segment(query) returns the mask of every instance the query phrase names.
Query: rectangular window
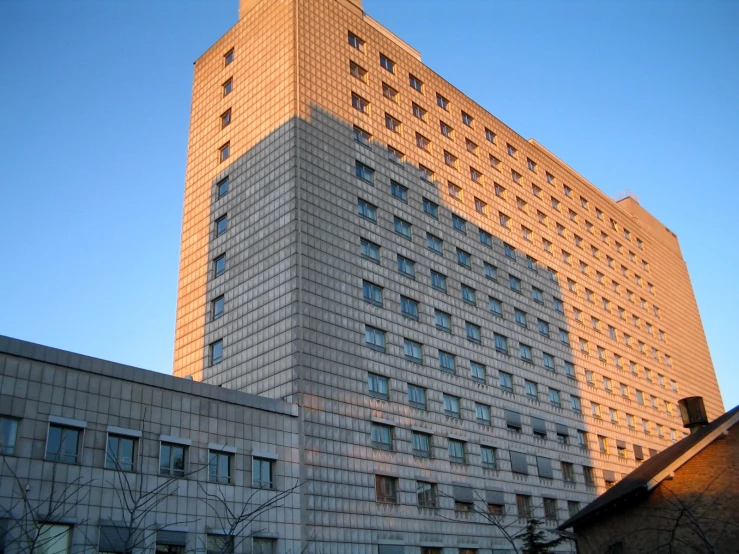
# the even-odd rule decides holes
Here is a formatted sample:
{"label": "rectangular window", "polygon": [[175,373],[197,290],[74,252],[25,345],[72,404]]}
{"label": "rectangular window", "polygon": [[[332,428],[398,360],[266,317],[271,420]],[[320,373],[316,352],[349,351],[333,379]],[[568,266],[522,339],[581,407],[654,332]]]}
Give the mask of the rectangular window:
{"label": "rectangular window", "polygon": [[555,365],[554,358],[551,354],[545,353],[543,353],[543,359],[544,367],[548,370],[554,372],[555,370]]}
{"label": "rectangular window", "polygon": [[403,275],[412,279],[415,279],[415,262],[412,261],[402,256],[398,255],[397,257],[398,269],[399,273]]}
{"label": "rectangular window", "polygon": [[388,380],[386,377],[370,373],[368,376],[368,385],[369,395],[372,397],[387,400],[389,397],[389,389]]}
{"label": "rectangular window", "polygon": [[370,105],[369,101],[355,93],[352,92],[352,104],[353,108],[365,114],[369,114]]}
{"label": "rectangular window", "polygon": [[521,310],[517,309],[514,309],[514,318],[516,323],[520,326],[524,328],[527,328],[527,320],[526,313]]}
{"label": "rectangular window", "polygon": [[423,209],[426,214],[434,218],[434,219],[438,219],[438,204],[435,203],[423,197]]}
{"label": "rectangular window", "polygon": [[462,464],[466,463],[465,459],[464,442],[452,439],[449,439],[449,443],[448,447],[449,453],[449,461],[452,463],[458,463]]}
{"label": "rectangular window", "polygon": [[373,184],[374,180],[374,170],[368,166],[356,160],[355,165],[355,173],[357,177],[370,184]]}
{"label": "rectangular window", "polygon": [[374,223],[378,222],[377,221],[377,207],[374,205],[358,197],[358,214],[362,217]]}
{"label": "rectangular window", "polygon": [[456,418],[460,418],[459,397],[443,394],[443,403],[444,411],[445,415]]}
{"label": "rectangular window", "polygon": [[66,463],[78,463],[80,451],[82,445],[81,440],[83,432],[83,428],[72,427],[50,424],[48,431],[45,460],[50,461],[55,461]]}
{"label": "rectangular window", "polygon": [[558,521],[558,513],[557,500],[552,498],[543,498],[544,505],[545,519],[549,521]]}
{"label": "rectangular window", "polygon": [[[35,546],[34,551],[38,554],[69,554],[71,551],[73,526],[69,525],[45,523],[40,525],[34,522],[34,526],[38,525],[38,533],[35,539]],[[3,542],[11,543],[10,538],[3,536]],[[10,552],[10,547],[6,551]],[[10,533],[8,529],[7,533]]]}
{"label": "rectangular window", "polygon": [[364,51],[364,41],[350,31],[348,33],[348,41],[349,45],[356,49],[360,51]]}
{"label": "rectangular window", "polygon": [[494,342],[496,351],[502,353],[507,354],[508,352],[507,337],[503,336],[496,333],[494,336]]}
{"label": "rectangular window", "polygon": [[505,243],[504,243],[504,252],[505,256],[511,259],[515,260],[516,258],[516,252],[515,247],[509,244]]}
{"label": "rectangular window", "polygon": [[409,240],[413,239],[412,238],[411,231],[411,224],[395,216],[394,221],[394,225],[395,233]]}
{"label": "rectangular window", "polygon": [[467,339],[472,342],[476,344],[481,344],[481,328],[480,326],[470,322],[466,322],[466,327]]}
{"label": "rectangular window", "polygon": [[408,387],[408,399],[409,405],[416,408],[426,410],[426,389],[424,388],[409,384]]}
{"label": "rectangular window", "polygon": [[439,351],[439,359],[440,367],[441,371],[452,374],[456,373],[455,361],[455,357],[451,354],[443,351]]}
{"label": "rectangular window", "polygon": [[209,450],[209,481],[224,484],[231,483],[231,479],[233,463],[233,454]]}
{"label": "rectangular window", "polygon": [[412,74],[409,74],[409,83],[410,87],[417,91],[422,93],[423,91],[423,82]]}
{"label": "rectangular window", "polygon": [[225,143],[227,144],[222,145],[219,149],[219,158],[220,162],[222,162],[226,160],[230,157],[230,142]]}
{"label": "rectangular window", "polygon": [[254,457],[252,466],[253,470],[252,481],[254,488],[263,489],[270,489],[274,488],[273,476],[274,460],[258,458]]}
{"label": "rectangular window", "polygon": [[366,258],[378,264],[380,263],[380,246],[365,239],[361,239],[360,244],[361,253],[362,257]]}
{"label": "rectangular window", "polygon": [[413,341],[409,339],[405,339],[404,343],[404,347],[405,359],[412,362],[421,364],[423,363],[422,346],[419,342]]}
{"label": "rectangular window", "polygon": [[499,317],[503,317],[502,307],[502,303],[500,300],[490,297],[489,302],[490,307],[490,311],[495,315]]}
{"label": "rectangular window", "polygon": [[561,407],[561,396],[559,391],[555,389],[550,388],[549,391],[550,402],[552,405],[557,407]]}
{"label": "rectangular window", "polygon": [[487,262],[484,262],[484,269],[486,278],[492,280],[497,280],[497,268],[491,264]]}
{"label": "rectangular window", "polygon": [[108,434],[106,448],[106,455],[105,468],[125,471],[134,471],[134,467],[136,438],[122,435]]}
{"label": "rectangular window", "polygon": [[471,257],[469,253],[457,248],[457,260],[458,264],[468,269],[471,269]]}
{"label": "rectangular window", "polygon": [[218,340],[210,345],[210,357],[211,365],[215,365],[221,363],[223,359],[223,340]]}
{"label": "rectangular window", "polygon": [[444,158],[445,164],[451,167],[456,168],[457,162],[457,157],[445,150],[444,153]]}
{"label": "rectangular window", "polygon": [[379,329],[369,326],[365,326],[365,339],[367,347],[380,352],[385,352],[385,332]]}
{"label": "rectangular window", "polygon": [[479,236],[481,244],[491,249],[493,245],[493,239],[491,234],[487,232],[482,229],[479,229]]}
{"label": "rectangular window", "polygon": [[448,111],[449,100],[442,96],[441,94],[437,93],[437,105],[443,109]]}
{"label": "rectangular window", "polygon": [[431,286],[435,289],[445,293],[447,292],[447,287],[446,276],[432,270],[431,271]]}
{"label": "rectangular window", "polygon": [[476,411],[476,418],[478,423],[485,425],[491,425],[490,407],[486,405],[476,403],[475,407]]}
{"label": "rectangular window", "polygon": [[380,54],[380,63],[381,67],[382,67],[391,73],[395,73],[395,63],[390,59],[383,54]]}
{"label": "rectangular window", "polygon": [[437,502],[436,485],[432,483],[418,481],[416,482],[417,488],[417,503],[419,507],[434,508],[437,506]]}
{"label": "rectangular window", "polygon": [[[206,541],[206,554],[234,554],[234,536],[222,535],[208,534]],[[160,552],[158,548],[156,552]]]}
{"label": "rectangular window", "polygon": [[571,406],[573,411],[577,413],[582,413],[582,409],[581,400],[578,396],[571,395]]}
{"label": "rectangular window", "polygon": [[401,127],[401,122],[390,114],[386,113],[385,116],[385,126],[390,130],[397,133],[400,133]]}
{"label": "rectangular window", "polygon": [[451,182],[448,182],[448,191],[450,196],[455,199],[460,201],[464,200],[462,188]]}
{"label": "rectangular window", "polygon": [[376,499],[378,503],[397,503],[397,479],[389,476],[376,475]]}
{"label": "rectangular window", "polygon": [[532,298],[536,303],[543,304],[544,302],[543,292],[540,288],[532,287]]}
{"label": "rectangular window", "polygon": [[366,82],[367,71],[363,68],[354,62],[350,60],[350,74],[354,77],[364,82]]}
{"label": "rectangular window", "polygon": [[566,361],[564,362],[565,368],[565,374],[569,377],[575,377],[575,368],[573,364],[570,362]]}
{"label": "rectangular window", "polygon": [[228,193],[229,187],[229,182],[227,177],[217,183],[216,187],[217,191],[217,196],[219,199],[223,197]]}
{"label": "rectangular window", "polygon": [[537,383],[525,379],[525,392],[527,397],[533,400],[538,400],[538,387]]}
{"label": "rectangular window", "polygon": [[377,285],[367,281],[363,281],[363,295],[365,302],[381,307],[382,307],[383,303],[383,289]]}
{"label": "rectangular window", "polygon": [[392,427],[376,423],[372,423],[371,434],[372,443],[373,447],[385,450],[393,450],[392,437]]}
{"label": "rectangular window", "polygon": [[216,236],[220,236],[226,233],[228,224],[228,220],[227,215],[223,215],[215,221],[216,232]]}
{"label": "rectangular window", "polygon": [[418,320],[419,309],[418,308],[418,302],[415,300],[401,295],[401,314],[405,317],[409,319]]}
{"label": "rectangular window", "polygon": [[442,121],[440,123],[440,130],[443,136],[447,137],[448,138],[453,138],[453,128],[449,125]]}
{"label": "rectangular window", "polygon": [[18,420],[6,417],[0,417],[0,455],[14,455],[16,446],[18,426]]}
{"label": "rectangular window", "polygon": [[462,121],[466,126],[472,127],[473,125],[473,119],[470,115],[463,111],[461,113]]}
{"label": "rectangular window", "polygon": [[404,158],[404,154],[400,151],[393,147],[388,145],[387,149],[388,157],[390,161],[399,165],[402,165]]}
{"label": "rectangular window", "polygon": [[452,218],[453,228],[461,233],[466,235],[466,220],[455,214],[452,214]]}
{"label": "rectangular window", "polygon": [[223,83],[222,87],[223,95],[224,97],[231,93],[231,92],[233,88],[233,80],[234,79],[230,78],[225,82]]}
{"label": "rectangular window", "polygon": [[517,277],[511,275],[510,274],[509,279],[510,288],[514,291],[521,293],[522,291],[521,284],[521,280]]}
{"label": "rectangular window", "polygon": [[471,361],[470,364],[470,371],[472,380],[479,383],[486,383],[486,367],[479,363]]}
{"label": "rectangular window", "polygon": [[495,448],[485,446],[481,446],[481,460],[483,468],[492,469],[497,469],[497,456]]}
{"label": "rectangular window", "polygon": [[500,371],[499,374],[499,384],[501,389],[508,392],[513,392],[513,384],[512,375],[508,373]]}
{"label": "rectangular window", "polygon": [[221,128],[224,128],[230,124],[231,120],[231,110],[230,108],[224,112],[220,117],[221,121]]}
{"label": "rectangular window", "polygon": [[265,538],[254,538],[253,543],[252,554],[277,554],[277,539]]}
{"label": "rectangular window", "polygon": [[431,457],[431,435],[414,431],[412,431],[412,446],[414,455],[427,458]]}
{"label": "rectangular window", "polygon": [[428,151],[430,144],[430,140],[419,133],[416,133],[416,142],[418,147],[424,150]]}
{"label": "rectangular window", "polygon": [[466,285],[462,284],[461,287],[462,296],[462,300],[467,304],[476,305],[476,291],[472,288]]}
{"label": "rectangular window", "polygon": [[186,446],[182,445],[162,442],[160,445],[160,475],[178,478],[184,477],[185,473],[186,457],[187,450]]}

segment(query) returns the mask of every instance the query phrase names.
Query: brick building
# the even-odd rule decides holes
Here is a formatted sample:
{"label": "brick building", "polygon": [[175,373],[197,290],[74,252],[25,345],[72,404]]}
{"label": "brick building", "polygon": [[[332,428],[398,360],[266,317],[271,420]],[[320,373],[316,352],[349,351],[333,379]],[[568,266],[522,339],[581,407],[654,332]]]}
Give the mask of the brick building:
{"label": "brick building", "polygon": [[560,526],[562,530],[574,527],[581,554],[695,553],[728,553],[737,551],[739,542],[739,410],[738,406],[644,463],[604,494]]}
{"label": "brick building", "polygon": [[[421,54],[362,11],[361,0],[242,0],[238,22],[195,63],[183,222],[175,348],[175,375],[299,404],[302,472],[310,485],[302,503],[303,540],[316,536],[324,553],[338,553],[504,551],[510,546],[470,511],[474,508],[502,510],[512,526],[530,512],[555,526],[640,464],[682,437],[676,401],[684,395],[702,395],[712,418],[724,411],[690,281],[676,236],[628,195],[613,200],[533,139],[526,140],[421,62]],[[458,55],[475,56],[478,52],[465,46]]]}

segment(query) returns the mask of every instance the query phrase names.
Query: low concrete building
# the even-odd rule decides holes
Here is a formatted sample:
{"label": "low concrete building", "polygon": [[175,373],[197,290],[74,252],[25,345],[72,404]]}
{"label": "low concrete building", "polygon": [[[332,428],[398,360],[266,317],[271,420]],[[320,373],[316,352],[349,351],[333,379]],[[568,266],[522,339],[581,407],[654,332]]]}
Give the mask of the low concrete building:
{"label": "low concrete building", "polygon": [[739,405],[647,461],[559,527],[560,531],[574,527],[580,554],[692,553],[726,553],[739,551]]}
{"label": "low concrete building", "polygon": [[195,551],[223,554],[230,552],[279,553],[300,552],[300,500],[298,445],[298,410],[296,405],[93,358],[0,336],[0,553],[53,554],[71,552],[140,552],[144,550],[177,554]]}

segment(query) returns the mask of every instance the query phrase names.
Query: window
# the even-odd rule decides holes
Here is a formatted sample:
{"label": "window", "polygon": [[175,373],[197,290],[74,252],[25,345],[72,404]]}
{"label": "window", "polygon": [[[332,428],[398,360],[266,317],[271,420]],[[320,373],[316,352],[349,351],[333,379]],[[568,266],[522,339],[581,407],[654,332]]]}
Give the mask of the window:
{"label": "window", "polygon": [[[44,523],[46,524],[38,524],[34,521],[34,527],[37,525],[38,532],[35,539],[35,551],[41,554],[67,554],[71,551],[72,537],[71,537],[73,528],[71,525]],[[3,542],[7,541],[8,545],[12,544],[10,538],[10,530],[5,529],[8,536],[3,536]],[[11,551],[9,547],[5,552]]]}
{"label": "window", "polygon": [[513,181],[518,184],[521,184],[521,177],[522,177],[517,171],[513,170],[511,170],[511,176]]}
{"label": "window", "polygon": [[481,328],[480,326],[470,322],[466,322],[466,326],[467,338],[470,342],[477,344],[481,344]]}
{"label": "window", "polygon": [[558,521],[558,513],[557,500],[552,498],[543,498],[545,517],[546,520],[553,521]]}
{"label": "window", "polygon": [[218,319],[223,316],[224,312],[224,298],[225,297],[221,296],[212,301],[211,306],[212,319],[214,320]]}
{"label": "window", "polygon": [[531,496],[518,494],[516,496],[518,518],[524,520],[529,518],[533,515],[532,512]]}
{"label": "window", "polygon": [[496,169],[500,171],[500,164],[501,164],[500,160],[496,157],[492,155],[489,156],[491,166]]}
{"label": "window", "polygon": [[428,482],[417,481],[416,483],[417,503],[419,507],[432,508],[437,508],[437,500],[436,485]]}
{"label": "window", "polygon": [[499,384],[501,389],[509,392],[513,392],[513,384],[512,375],[508,373],[500,371],[499,374]]}
{"label": "window", "polygon": [[482,229],[479,229],[479,236],[481,244],[489,248],[492,248],[493,242],[492,235]]}
{"label": "window", "polygon": [[385,115],[385,124],[388,129],[396,133],[400,133],[401,127],[401,123],[399,120],[387,113]]}
{"label": "window", "polygon": [[221,198],[225,196],[228,192],[229,188],[229,182],[227,177],[217,183],[216,187],[217,193],[217,198]]}
{"label": "window", "polygon": [[408,401],[410,406],[421,409],[426,410],[426,389],[414,385],[408,384]]}
{"label": "window", "polygon": [[471,153],[474,155],[478,155],[477,154],[478,145],[472,141],[468,138],[466,138],[465,141],[466,149]]}
{"label": "window", "polygon": [[448,191],[450,196],[455,199],[461,201],[463,200],[463,192],[461,188],[457,185],[449,181],[448,186]]}
{"label": "window", "polygon": [[526,313],[518,309],[514,309],[514,315],[516,323],[520,326],[524,328],[527,328],[527,324]]}
{"label": "window", "polygon": [[458,463],[462,464],[466,463],[465,459],[464,444],[462,441],[455,440],[453,439],[449,439],[448,449],[449,453],[449,461],[453,463]]}
{"label": "window", "polygon": [[404,158],[404,154],[400,151],[393,147],[388,145],[387,149],[388,157],[390,161],[399,165],[402,165]]}
{"label": "window", "polygon": [[437,309],[435,312],[435,322],[437,329],[449,333],[451,332],[451,316],[447,313]]}
{"label": "window", "polygon": [[447,352],[439,351],[439,362],[441,371],[452,374],[456,373],[455,359],[454,355]]}
{"label": "window", "polygon": [[227,215],[223,215],[215,221],[216,232],[216,236],[221,236],[226,232],[228,224],[228,220]]}
{"label": "window", "polygon": [[223,340],[218,340],[210,345],[210,355],[211,365],[215,365],[221,363],[223,359]]}
{"label": "window", "polygon": [[453,128],[444,122],[442,120],[440,123],[440,130],[443,136],[447,137],[448,138],[453,138]]}
{"label": "window", "polygon": [[232,469],[233,465],[233,454],[211,450],[209,452],[209,481],[218,483],[227,484],[231,482]]}
{"label": "window", "polygon": [[409,319],[418,320],[418,316],[419,312],[418,307],[418,302],[415,300],[401,295],[401,314],[405,317]]}
{"label": "window", "polygon": [[409,339],[404,339],[404,347],[405,359],[412,362],[421,364],[423,363],[422,346],[419,342],[413,341]]}
{"label": "window", "polygon": [[224,97],[229,94],[230,94],[233,88],[233,79],[229,78],[222,86],[223,95]]}
{"label": "window", "polygon": [[394,102],[398,103],[397,102],[398,91],[386,83],[383,82],[382,86],[383,96]]}
{"label": "window", "polygon": [[488,211],[487,208],[487,203],[486,203],[482,200],[476,197],[474,199],[475,208],[477,212],[487,216]]}
{"label": "window", "polygon": [[455,214],[452,214],[452,218],[453,228],[461,233],[466,235],[466,220]]}
{"label": "window", "polygon": [[471,256],[468,252],[464,251],[457,247],[457,260],[458,264],[468,269],[471,269]]}
{"label": "window", "polygon": [[402,256],[398,255],[397,257],[398,269],[399,273],[411,279],[415,279],[415,262],[412,261]]}
{"label": "window", "polygon": [[490,311],[495,315],[501,317],[503,316],[502,308],[502,304],[500,300],[490,297],[489,301]]}
{"label": "window", "polygon": [[417,91],[422,93],[423,91],[423,82],[412,74],[409,74],[409,83],[410,87]]}
{"label": "window", "polygon": [[412,433],[412,446],[414,455],[428,458],[431,457],[431,435],[414,431]]}
{"label": "window", "polygon": [[124,471],[135,471],[134,462],[136,439],[130,436],[112,434],[108,434],[106,448],[106,456],[105,467],[108,469],[114,469]]}
{"label": "window", "polygon": [[426,121],[426,110],[414,102],[412,105],[412,111],[414,116],[419,119]]}
{"label": "window", "polygon": [[368,383],[369,395],[372,397],[387,400],[389,397],[389,389],[388,380],[386,377],[370,373],[368,376]]}
{"label": "window", "polygon": [[443,109],[446,110],[448,109],[449,100],[442,96],[441,94],[437,93],[436,98],[437,96],[437,105]]}
{"label": "window", "polygon": [[551,356],[553,355],[547,353],[543,353],[543,361],[544,367],[548,370],[553,372],[555,371],[555,367],[554,356]]}
{"label": "window", "polygon": [[525,392],[527,397],[532,400],[538,400],[538,387],[537,383],[525,379]]}
{"label": "window", "polygon": [[221,121],[221,128],[224,128],[230,124],[231,120],[231,110],[230,108],[224,112],[220,117]]}
{"label": "window", "polygon": [[391,192],[392,196],[402,201],[402,202],[407,203],[407,187],[404,186],[394,181],[391,181]]}
{"label": "window", "polygon": [[380,352],[385,352],[385,332],[379,329],[369,326],[365,326],[365,341],[367,347]]}
{"label": "window", "polygon": [[368,166],[356,160],[355,165],[355,173],[357,177],[370,184],[373,184],[374,180],[374,170]]}
{"label": "window", "polygon": [[584,479],[586,486],[595,486],[594,468],[586,466],[583,466]]}
{"label": "window", "polygon": [[443,401],[444,413],[448,416],[456,418],[460,418],[459,397],[443,394]]}
{"label": "window", "polygon": [[392,477],[380,475],[376,475],[376,499],[378,503],[397,503],[398,500],[397,495],[397,479]]}
{"label": "window", "polygon": [[444,160],[446,164],[447,165],[451,167],[456,168],[457,161],[457,157],[447,151],[444,151]]}
{"label": "window", "polygon": [[380,246],[365,239],[361,239],[360,244],[361,256],[370,260],[378,264],[380,263]]}
{"label": "window", "polygon": [[476,403],[475,407],[476,413],[477,422],[484,425],[491,425],[490,407],[482,404]]}
{"label": "window", "polygon": [[571,483],[575,483],[574,464],[566,462],[562,462],[561,464],[563,479],[564,482]]}
{"label": "window", "polygon": [[277,554],[277,539],[265,538],[254,538],[253,543],[252,554]]}
{"label": "window", "polygon": [[371,434],[372,443],[373,447],[385,450],[393,450],[392,437],[392,427],[376,423],[372,423]]}
{"label": "window", "polygon": [[[206,541],[206,554],[234,554],[234,536],[222,535],[208,534]],[[160,552],[158,548],[156,552]]]}
{"label": "window", "polygon": [[502,227],[509,229],[510,227],[510,217],[505,214],[501,212],[499,212],[499,222]]}
{"label": "window", "polygon": [[577,396],[572,395],[570,396],[571,400],[571,407],[574,412],[578,413],[582,413],[581,399]]}
{"label": "window", "polygon": [[360,79],[361,81],[366,82],[367,71],[363,68],[354,62],[350,60],[350,74],[356,78]]}
{"label": "window", "polygon": [[364,41],[357,36],[351,32],[348,32],[348,42],[351,46],[360,51],[364,51]]}
{"label": "window", "polygon": [[532,287],[532,299],[537,303],[542,304],[544,303],[543,292],[542,290],[536,287]]}
{"label": "window", "polygon": [[565,368],[565,374],[569,377],[575,377],[575,370],[574,365],[570,362],[566,361],[564,362]]}
{"label": "window", "polygon": [[430,140],[419,133],[416,133],[416,142],[418,147],[424,150],[428,151],[430,143]]}
{"label": "window", "polygon": [[530,171],[535,172],[537,171],[537,165],[534,161],[529,158],[527,158],[527,166]]}
{"label": "window", "polygon": [[368,114],[370,105],[369,101],[355,93],[352,93],[352,104],[353,108],[354,108],[362,113]]}
{"label": "window", "polygon": [[473,125],[473,119],[470,115],[463,111],[461,113],[462,121],[466,126],[472,127]]}
{"label": "window", "polygon": [[359,143],[365,146],[369,146],[369,143],[372,137],[370,133],[366,131],[355,125],[354,128],[354,140]]}
{"label": "window", "polygon": [[384,55],[385,54],[380,54],[380,63],[381,67],[382,67],[391,73],[395,73],[395,63]]}
{"label": "window", "polygon": [[432,270],[431,271],[431,286],[435,289],[446,293],[447,289],[446,276]]}
{"label": "window", "polygon": [[470,371],[472,380],[479,383],[486,383],[486,367],[483,365],[476,362],[470,361]]}
{"label": "window", "polygon": [[549,391],[550,402],[553,406],[560,407],[561,407],[561,398],[560,391],[550,388]]}
{"label": "window", "polygon": [[497,460],[496,449],[492,447],[485,446],[481,446],[480,450],[481,452],[481,462],[483,467],[489,469],[497,469]]}
{"label": "window", "polygon": [[219,150],[219,158],[220,162],[222,162],[228,159],[230,155],[230,142],[227,142],[227,143],[220,147]]}
{"label": "window", "polygon": [[[14,455],[16,446],[18,425],[18,420],[6,417],[0,417],[0,455]],[[56,450],[52,450],[52,452],[56,452]]]}
{"label": "window", "polygon": [[423,197],[423,209],[426,214],[438,220],[438,204],[435,203]]}
{"label": "window", "polygon": [[560,328],[559,331],[560,341],[562,344],[569,345],[570,343],[569,337],[569,333],[565,330]]}
{"label": "window", "polygon": [[409,240],[412,238],[411,233],[411,224],[397,217],[394,217],[394,225],[395,233]]}
{"label": "window", "polygon": [[186,447],[183,445],[162,442],[160,445],[160,475],[175,477],[184,477],[185,473],[186,457]]}
{"label": "window", "polygon": [[[524,226],[523,225],[521,229],[522,233],[522,237],[526,240],[530,242],[532,239],[532,231]],[[529,261],[528,265],[529,269],[536,270],[536,263],[532,258],[528,257]]]}
{"label": "window", "polygon": [[508,353],[507,337],[503,336],[496,333],[494,336],[494,342],[496,351],[506,354]]}
{"label": "window", "polygon": [[362,199],[358,199],[358,212],[360,216],[376,224],[377,218],[377,207]]}

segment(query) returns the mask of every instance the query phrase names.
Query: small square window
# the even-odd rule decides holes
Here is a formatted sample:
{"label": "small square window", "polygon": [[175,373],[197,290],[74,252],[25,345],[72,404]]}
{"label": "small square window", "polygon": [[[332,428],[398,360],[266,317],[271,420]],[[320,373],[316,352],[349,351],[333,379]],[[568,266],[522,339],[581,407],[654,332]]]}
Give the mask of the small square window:
{"label": "small square window", "polygon": [[423,82],[412,74],[409,74],[409,83],[410,87],[417,91],[422,93],[423,91]]}
{"label": "small square window", "polygon": [[472,127],[473,125],[473,119],[470,115],[463,111],[461,113],[462,121],[466,126]]}
{"label": "small square window", "polygon": [[352,106],[357,110],[363,113],[368,114],[370,105],[369,101],[355,93],[352,93]]}
{"label": "small square window", "polygon": [[520,293],[521,291],[522,293],[521,284],[521,280],[517,277],[516,277],[512,275],[510,277],[509,275],[509,280],[510,288],[515,291]]}
{"label": "small square window", "polygon": [[348,33],[348,41],[349,45],[356,49],[360,51],[364,51],[364,41],[356,35],[350,31]]}
{"label": "small square window", "polygon": [[491,249],[493,245],[493,240],[492,235],[483,229],[479,229],[479,236],[481,244]]}
{"label": "small square window", "polygon": [[387,113],[385,115],[385,126],[390,130],[399,134],[401,130],[401,123],[398,119]]}
{"label": "small square window", "polygon": [[224,56],[224,65],[226,66],[230,64],[234,61],[234,50],[232,47]]}
{"label": "small square window", "polygon": [[350,74],[354,77],[362,81],[362,82],[366,82],[367,71],[356,63],[350,60]]}
{"label": "small square window", "polygon": [[226,160],[230,157],[230,142],[227,142],[227,143],[220,147],[219,150],[219,158],[220,162],[222,162]]}
{"label": "small square window", "polygon": [[456,168],[457,162],[457,157],[447,151],[444,151],[444,158],[445,164],[451,167]]}
{"label": "small square window", "polygon": [[380,63],[381,67],[382,67],[391,73],[395,73],[395,63],[383,54],[380,54]]}
{"label": "small square window", "polygon": [[437,93],[437,105],[443,109],[448,111],[449,100],[442,96],[441,94]]}
{"label": "small square window", "polygon": [[500,170],[501,161],[496,157],[492,155],[489,156],[491,166],[496,169]]}
{"label": "small square window", "polygon": [[426,121],[426,110],[419,105],[415,103],[412,104],[412,109],[413,115],[417,118],[423,120],[421,121]]}
{"label": "small square window", "polygon": [[431,169],[419,163],[419,170],[420,178],[426,181],[433,181],[435,177],[434,171]]}
{"label": "small square window", "polygon": [[453,128],[444,122],[442,120],[440,123],[440,130],[443,136],[447,137],[448,138],[453,138]]}
{"label": "small square window", "polygon": [[358,214],[362,217],[374,223],[378,222],[377,221],[377,207],[374,205],[358,197]]}
{"label": "small square window", "polygon": [[532,160],[527,158],[527,166],[530,171],[535,172],[537,171],[537,164]]}
{"label": "small square window", "polygon": [[398,99],[398,91],[386,83],[383,82],[382,88],[383,96],[387,98],[392,101],[397,103]]}
{"label": "small square window", "polygon": [[456,200],[463,201],[464,196],[461,187],[451,182],[448,182],[448,191],[450,196]]}
{"label": "small square window", "polygon": [[411,224],[395,216],[394,221],[394,227],[395,233],[409,240],[412,240]]}
{"label": "small square window", "polygon": [[510,144],[507,144],[506,147],[508,155],[512,157],[516,158],[517,154],[517,149]]}

